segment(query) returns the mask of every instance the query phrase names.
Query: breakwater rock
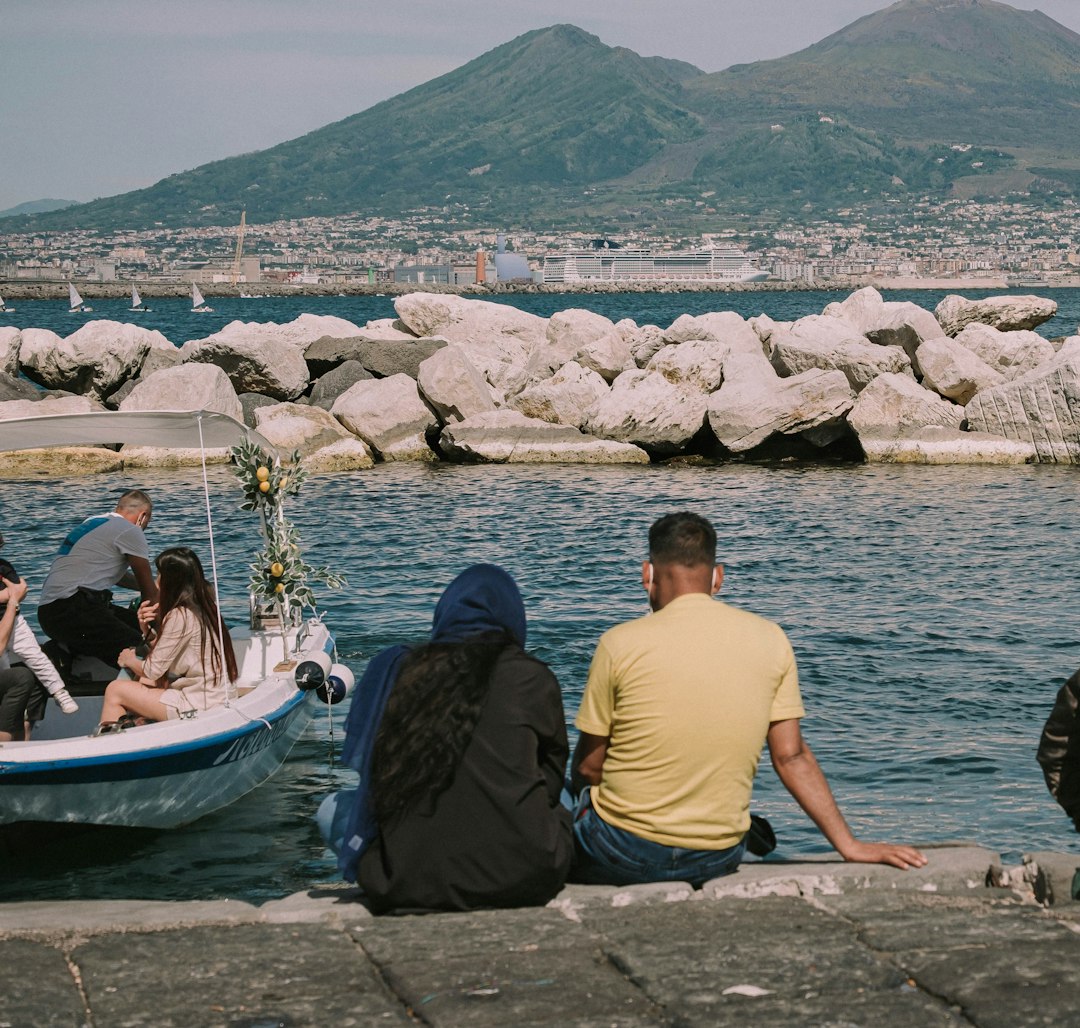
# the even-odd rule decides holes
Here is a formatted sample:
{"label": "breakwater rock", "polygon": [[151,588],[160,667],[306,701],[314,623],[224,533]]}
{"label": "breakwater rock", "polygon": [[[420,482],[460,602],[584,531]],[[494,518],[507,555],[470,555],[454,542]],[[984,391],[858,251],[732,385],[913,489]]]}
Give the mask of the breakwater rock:
{"label": "breakwater rock", "polygon": [[[1057,313],[1054,302],[1032,296],[1003,296],[975,302],[950,295],[932,313],[915,304],[887,302],[870,286],[790,324],[724,312],[681,316],[668,327],[612,321],[588,310],[569,309],[545,319],[496,302],[418,291],[395,299],[397,318],[356,325],[342,319],[305,314],[285,325],[233,322],[212,336],[178,343],[136,326],[96,320],[64,339],[47,330],[0,328],[0,435],[6,418],[78,409],[152,410],[210,408],[243,418],[283,449],[298,448],[317,470],[358,470],[380,461],[420,461],[637,463],[686,456],[717,460],[785,458],[917,463],[1080,463],[1080,335],[1051,342],[1031,330]],[[167,458],[141,447],[119,453],[122,462],[154,465]],[[0,461],[0,470],[25,475],[36,468],[33,454]],[[81,463],[53,453],[40,456],[42,474]],[[84,461],[90,471],[116,462]]]}

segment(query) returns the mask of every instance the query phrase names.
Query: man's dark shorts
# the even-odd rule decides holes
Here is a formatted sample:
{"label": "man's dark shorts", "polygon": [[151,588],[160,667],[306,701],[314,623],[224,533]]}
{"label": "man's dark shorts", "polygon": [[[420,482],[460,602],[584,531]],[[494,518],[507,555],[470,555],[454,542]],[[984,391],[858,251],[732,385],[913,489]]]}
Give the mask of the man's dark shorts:
{"label": "man's dark shorts", "polygon": [[125,648],[137,646],[143,642],[136,612],[111,604],[111,593],[107,590],[98,591],[80,588],[73,596],[53,601],[38,608],[38,621],[45,634],[63,645],[74,654],[92,656],[115,666],[120,652]]}

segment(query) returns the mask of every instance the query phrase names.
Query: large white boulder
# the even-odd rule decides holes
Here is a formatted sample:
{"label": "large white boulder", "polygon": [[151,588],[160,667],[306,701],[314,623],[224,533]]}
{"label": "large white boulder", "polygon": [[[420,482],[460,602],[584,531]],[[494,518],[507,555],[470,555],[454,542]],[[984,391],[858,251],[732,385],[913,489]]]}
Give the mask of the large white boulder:
{"label": "large white boulder", "polygon": [[590,433],[604,438],[631,443],[660,454],[678,453],[704,425],[707,403],[706,394],[674,385],[657,372],[637,369],[625,372],[616,379],[611,389],[590,412],[584,427]]}
{"label": "large white boulder", "polygon": [[762,342],[754,328],[735,312],[711,312],[695,316],[683,314],[664,333],[665,343],[678,344],[696,340],[712,340],[723,344],[734,350],[763,350]]}
{"label": "large white boulder", "polygon": [[937,465],[978,464],[1003,465],[1025,464],[1036,459],[1036,450],[1031,444],[981,432],[964,431],[937,425],[931,425],[909,430],[905,435],[893,438],[869,436],[860,439],[867,461],[875,463],[895,463]]}
{"label": "large white boulder", "polygon": [[872,450],[871,441],[894,440],[910,435],[915,430],[931,424],[959,430],[964,417],[964,408],[948,401],[920,385],[907,375],[890,373],[879,376],[862,391],[848,415],[848,422],[857,434],[864,451],[870,457]]}
{"label": "large white boulder", "polygon": [[475,415],[463,422],[446,425],[440,437],[440,448],[449,459],[506,463],[551,463],[562,462],[608,464],[619,463],[649,463],[648,453],[636,446],[586,435],[571,427],[556,425],[544,420],[529,418],[513,409]]}
{"label": "large white boulder", "polygon": [[546,345],[547,320],[504,304],[468,299],[454,295],[427,293],[411,293],[396,298],[394,303],[399,319],[407,330],[420,337],[436,336],[460,344],[466,348],[473,363],[489,382],[507,396],[517,392],[527,384],[529,364],[534,354]]}
{"label": "large white boulder", "polygon": [[285,343],[295,349],[303,350],[310,344],[323,337],[343,338],[362,335],[362,330],[352,322],[335,316],[318,315],[303,313],[291,322],[281,324],[272,322],[260,323],[235,320],[227,324],[220,331],[184,345],[198,345],[211,342],[220,343],[248,343],[261,344],[267,342]]}
{"label": "large white boulder", "polygon": [[923,341],[941,336],[943,332],[934,314],[913,303],[885,301],[874,287],[866,287],[853,293],[843,301],[830,304],[824,310],[825,315],[842,319],[875,344],[902,348],[915,366],[915,352]]}
{"label": "large white boulder", "polygon": [[933,389],[941,395],[965,406],[980,389],[989,388],[1004,381],[1005,377],[957,340],[942,336],[922,343],[918,349],[917,356],[923,379],[923,384]]}
{"label": "large white boulder", "polygon": [[535,382],[547,377],[572,360],[592,369],[609,381],[628,368],[634,366],[630,347],[615,324],[607,318],[588,310],[572,308],[553,314],[547,323],[545,346],[534,351],[529,366],[529,381]]}
{"label": "large white boulder", "polygon": [[1022,442],[1029,442],[1035,447],[1040,462],[1080,464],[1080,340],[1073,337],[1054,359],[1025,375],[978,393],[965,410],[970,429],[999,435]]}
{"label": "large white boulder", "polygon": [[638,326],[630,319],[625,319],[615,324],[621,335],[628,346],[636,366],[642,368],[646,366],[648,362],[665,344],[662,329],[655,325]]}
{"label": "large white boulder", "polygon": [[18,328],[11,326],[0,327],[0,371],[11,376],[17,376],[19,369],[19,353],[21,342],[21,333]]}
{"label": "large white boulder", "polygon": [[138,326],[105,320],[88,321],[63,341],[53,333],[29,329],[23,331],[20,349],[20,365],[26,376],[44,387],[88,394],[98,398],[107,396],[130,378],[137,374],[152,343],[171,348],[171,344],[162,334]]}
{"label": "large white boulder", "polygon": [[478,413],[495,410],[497,406],[490,387],[471,362],[467,350],[459,344],[452,344],[438,350],[419,365],[417,382],[421,395],[435,411],[442,422],[462,421]]}
{"label": "large white boulder", "polygon": [[527,388],[511,399],[509,405],[527,417],[580,429],[586,422],[589,412],[610,390],[605,380],[596,372],[571,360],[552,376]]}
{"label": "large white boulder", "polygon": [[970,323],[955,336],[955,340],[1008,379],[1019,377],[1053,359],[1056,352],[1052,343],[1035,332],[1022,330],[1004,332],[981,323]]}
{"label": "large white boulder", "polygon": [[187,344],[181,349],[186,361],[216,365],[227,374],[237,393],[256,392],[281,400],[290,400],[300,395],[308,385],[309,373],[302,349],[292,342],[272,335],[254,336],[237,333],[226,335],[224,332],[197,342]]}
{"label": "large white boulder", "polygon": [[696,339],[665,346],[648,363],[647,370],[658,372],[673,384],[690,387],[700,392],[711,393],[720,387],[724,379],[724,361],[730,350],[726,345],[715,340]]}
{"label": "large white boulder", "polygon": [[88,396],[46,397],[40,400],[19,399],[0,403],[0,421],[15,418],[37,417],[49,415],[89,413],[106,410],[101,403]]}
{"label": "large white boulder", "polygon": [[1003,331],[1030,330],[1047,321],[1056,314],[1058,306],[1055,301],[1031,295],[990,297],[978,300],[969,300],[954,293],[945,297],[937,306],[935,315],[946,335],[954,336],[967,325],[974,322],[985,324]]}
{"label": "large white boulder", "polygon": [[426,441],[426,432],[438,425],[436,417],[420,396],[416,381],[407,375],[399,374],[385,379],[375,379],[358,382],[336,399],[331,412],[348,430],[360,438],[385,460],[435,460],[434,455]]}
{"label": "large white boulder", "polygon": [[760,340],[767,353],[771,352],[771,341],[774,334],[779,330],[787,330],[791,328],[793,322],[779,322],[764,313],[747,319],[747,323],[754,331]]}
{"label": "large white boulder", "polygon": [[771,362],[779,374],[786,377],[800,374],[812,368],[842,371],[855,391],[859,392],[875,378],[883,374],[911,374],[911,363],[906,353],[898,347],[880,346],[870,343],[843,318],[811,315],[795,322],[790,330],[773,333]]}
{"label": "large white boulder", "polygon": [[745,452],[763,443],[775,434],[793,435],[838,421],[855,403],[855,394],[841,371],[826,371],[814,368],[792,377],[767,379],[751,377],[726,384],[708,398],[708,421],[713,433],[726,448],[734,452]]}
{"label": "large white boulder", "polygon": [[341,471],[367,469],[374,465],[373,456],[364,442],[348,432],[336,418],[321,408],[291,403],[283,403],[259,408],[254,413],[256,430],[282,453],[299,452],[308,471]]}
{"label": "large white boulder", "polygon": [[210,410],[225,414],[239,421],[243,421],[243,407],[226,373],[214,365],[196,364],[183,364],[156,372],[137,383],[120,404],[120,411]]}

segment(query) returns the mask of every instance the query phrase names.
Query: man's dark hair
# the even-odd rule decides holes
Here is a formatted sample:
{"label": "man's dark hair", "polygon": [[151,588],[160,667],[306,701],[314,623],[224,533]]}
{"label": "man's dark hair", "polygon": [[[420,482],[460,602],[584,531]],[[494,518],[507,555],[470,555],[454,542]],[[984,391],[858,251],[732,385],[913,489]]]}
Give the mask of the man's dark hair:
{"label": "man's dark hair", "polygon": [[661,517],[651,527],[649,533],[649,548],[650,558],[654,563],[667,564],[678,564],[690,567],[716,564],[716,533],[710,522],[699,515],[689,512],[680,512]]}

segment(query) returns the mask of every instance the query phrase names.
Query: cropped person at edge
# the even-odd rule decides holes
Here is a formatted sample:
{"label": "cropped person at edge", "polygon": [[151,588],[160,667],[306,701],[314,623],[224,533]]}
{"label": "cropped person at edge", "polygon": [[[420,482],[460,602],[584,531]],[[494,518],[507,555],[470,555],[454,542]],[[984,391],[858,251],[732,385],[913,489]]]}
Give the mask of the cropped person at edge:
{"label": "cropped person at edge", "polygon": [[576,724],[582,733],[572,761],[574,789],[586,786],[576,804],[574,828],[577,858],[572,881],[621,885],[658,880],[684,880],[696,885],[736,870],[746,848],[752,785],[763,746],[767,741],[773,765],[783,784],[846,861],[923,867],[928,859],[912,846],[858,841],[842,817],[824,775],[801,734],[800,720],[804,715],[792,646],[779,625],[712,599],[720,588],[724,571],[716,562],[716,534],[708,520],[689,512],[660,518],[649,530],[650,560],[643,564],[642,579],[654,614],[611,628],[598,642]]}

